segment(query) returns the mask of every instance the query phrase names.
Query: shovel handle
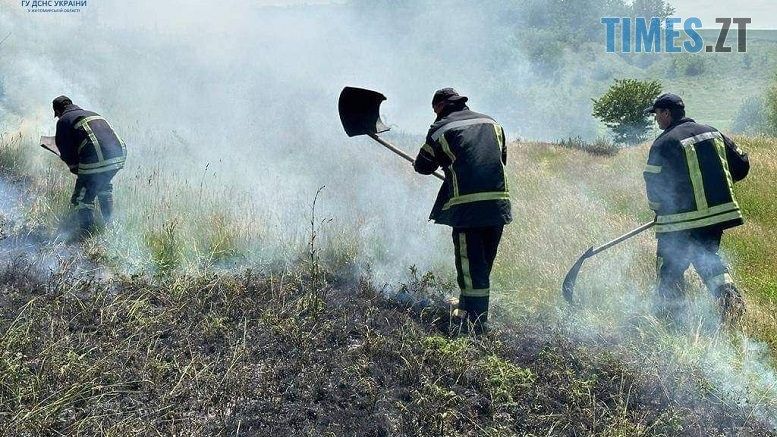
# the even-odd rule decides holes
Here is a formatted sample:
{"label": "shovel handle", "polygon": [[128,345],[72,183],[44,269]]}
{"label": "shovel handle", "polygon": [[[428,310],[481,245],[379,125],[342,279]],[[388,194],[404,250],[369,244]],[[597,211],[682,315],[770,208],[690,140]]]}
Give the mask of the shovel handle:
{"label": "shovel handle", "polygon": [[[367,134],[373,139],[403,158],[412,163],[414,163],[415,160],[410,156],[395,146],[379,137],[378,135],[373,133]],[[439,179],[445,181],[445,176],[438,171],[434,171],[433,175]]]}
{"label": "shovel handle", "polygon": [[594,255],[603,251],[615,245],[640,233],[654,226],[656,222],[654,220],[639,227],[613,240],[598,247],[591,249],[590,256]]}

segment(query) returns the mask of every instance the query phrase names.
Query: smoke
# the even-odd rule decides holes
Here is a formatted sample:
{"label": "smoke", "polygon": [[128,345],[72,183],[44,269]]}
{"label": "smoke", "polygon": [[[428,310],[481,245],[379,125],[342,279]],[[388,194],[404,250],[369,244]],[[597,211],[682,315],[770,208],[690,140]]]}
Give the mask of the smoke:
{"label": "smoke", "polygon": [[[513,135],[553,139],[568,134],[593,134],[588,91],[566,78],[543,82],[534,65],[524,58],[514,37],[505,34],[518,17],[502,14],[493,2],[360,2],[314,6],[265,6],[240,2],[93,1],[79,14],[28,14],[15,0],[0,1],[0,37],[11,31],[11,37],[0,48],[0,118],[7,130],[23,119],[31,142],[55,129],[49,102],[56,96],[67,93],[76,104],[104,115],[128,144],[129,161],[116,180],[120,219],[134,232],[146,226],[190,226],[195,230],[214,223],[199,218],[223,215],[242,219],[231,226],[248,241],[249,262],[293,261],[308,244],[312,197],[324,185],[315,211],[323,248],[333,242],[351,254],[360,268],[368,269],[377,283],[394,282],[413,264],[421,271],[452,271],[450,229],[426,222],[439,182],[414,174],[408,164],[365,137],[346,138],[337,115],[337,96],[344,85],[372,88],[389,96],[382,108],[384,119],[399,134],[392,137],[413,156],[434,116],[429,105],[434,90],[448,85],[469,96],[472,109],[492,115]],[[545,291],[511,298],[515,305],[547,307],[566,266],[591,242],[603,242],[632,225],[638,206],[614,213],[607,211],[612,199],[579,181],[585,168],[612,181],[608,196],[631,199],[642,183],[624,180],[640,172],[645,156],[637,156],[629,168],[604,171],[591,162],[576,162],[576,168],[558,168],[554,162],[522,151],[520,181],[513,181],[520,232],[506,233],[497,270],[505,274],[499,294],[513,289]],[[594,339],[609,329],[622,334],[623,343],[633,342],[632,351],[655,345],[656,337],[634,328],[634,320],[651,312],[645,295],[653,253],[649,236],[642,236],[631,245],[621,246],[587,263],[581,291],[595,308],[571,319],[570,335]],[[774,371],[762,356],[762,346],[748,339],[739,350],[731,342],[710,340],[692,356],[727,399],[754,399],[756,415],[774,420],[774,406],[756,399],[773,399]],[[131,270],[148,254],[149,236],[135,232],[113,236],[110,240]],[[673,348],[694,345],[692,336],[665,336]],[[714,320],[708,299],[697,312],[700,319]],[[593,59],[571,74],[590,74]],[[673,353],[667,345],[654,353],[665,359]]]}

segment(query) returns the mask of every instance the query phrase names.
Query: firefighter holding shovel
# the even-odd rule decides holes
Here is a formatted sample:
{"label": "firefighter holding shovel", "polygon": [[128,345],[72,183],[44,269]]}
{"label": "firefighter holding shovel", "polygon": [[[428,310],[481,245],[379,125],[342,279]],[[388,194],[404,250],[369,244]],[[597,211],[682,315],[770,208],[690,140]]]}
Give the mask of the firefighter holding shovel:
{"label": "firefighter holding shovel", "polygon": [[124,165],[126,156],[126,147],[122,139],[118,137],[106,120],[96,113],[84,110],[73,104],[72,100],[66,96],[60,96],[53,100],[53,113],[58,119],[54,144],[41,145],[59,155],[77,177],[71,201],[78,219],[78,229],[74,236],[75,240],[86,238],[94,229],[94,221],[95,199],[99,200],[100,210],[104,223],[109,223],[113,210],[113,197],[111,180]]}
{"label": "firefighter holding shovel", "polygon": [[414,162],[415,171],[422,174],[431,174],[440,166],[446,175],[429,218],[437,223],[451,226],[455,255],[455,263],[460,294],[457,306],[460,311],[464,312],[477,333],[485,332],[490,298],[490,276],[504,226],[512,221],[510,199],[504,166],[508,160],[503,128],[491,117],[471,111],[466,105],[468,98],[460,95],[453,88],[443,88],[434,93],[432,104],[436,117]]}
{"label": "firefighter holding shovel", "polygon": [[697,123],[685,115],[684,101],[676,94],[662,94],[645,112],[654,114],[657,123],[663,132],[652,144],[644,174],[649,205],[656,213],[658,292],[668,316],[677,311],[674,307],[681,307],[685,288],[684,273],[692,264],[718,303],[724,320],[738,320],[745,310],[744,301],[718,252],[723,231],[744,224],[740,208],[734,195],[733,184],[746,176],[750,168],[747,156],[732,140],[712,127]]}
{"label": "firefighter holding shovel", "polygon": [[[415,159],[377,135],[390,129],[380,119],[379,106],[387,98],[381,93],[363,88],[345,87],[340,95],[338,106],[341,122],[348,136],[366,135],[411,163],[418,173],[435,176],[443,182],[430,216],[436,223],[451,226],[455,253],[455,263],[461,299],[455,304],[455,314],[464,314],[476,333],[486,332],[490,292],[490,275],[504,226],[512,221],[510,199],[504,166],[507,160],[504,130],[492,117],[471,111],[466,105],[467,99],[451,88],[439,89],[433,96],[432,107],[437,117],[428,132],[425,143]],[[437,170],[442,167],[444,175]]]}

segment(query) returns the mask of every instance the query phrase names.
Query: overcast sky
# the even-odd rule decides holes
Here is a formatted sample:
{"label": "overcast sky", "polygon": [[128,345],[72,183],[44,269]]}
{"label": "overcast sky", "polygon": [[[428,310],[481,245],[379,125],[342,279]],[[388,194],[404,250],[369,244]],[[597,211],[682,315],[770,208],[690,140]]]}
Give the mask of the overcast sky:
{"label": "overcast sky", "polygon": [[[752,0],[722,1],[694,0],[669,0],[676,10],[676,16],[684,18],[693,16],[701,18],[704,27],[720,27],[715,22],[715,18],[722,17],[752,17],[751,29],[777,29],[777,0]],[[259,4],[272,4],[276,5],[285,4],[321,3],[341,3],[346,0],[259,0]]]}
{"label": "overcast sky", "polygon": [[715,22],[716,17],[748,17],[752,19],[752,23],[747,27],[754,29],[777,29],[777,0],[753,0],[723,1],[691,0],[669,0],[676,10],[675,15],[682,18],[694,16],[701,19],[704,27],[720,27]]}

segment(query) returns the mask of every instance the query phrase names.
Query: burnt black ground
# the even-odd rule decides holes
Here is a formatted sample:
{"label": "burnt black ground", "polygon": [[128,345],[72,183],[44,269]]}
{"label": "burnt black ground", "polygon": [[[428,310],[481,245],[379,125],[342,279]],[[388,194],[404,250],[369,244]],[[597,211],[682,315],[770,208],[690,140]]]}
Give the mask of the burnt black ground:
{"label": "burnt black ground", "polygon": [[363,282],[311,292],[303,274],[261,275],[248,271],[239,274],[180,279],[167,283],[137,277],[119,279],[109,284],[57,275],[44,280],[36,272],[18,263],[0,272],[0,294],[4,301],[0,316],[0,375],[0,424],[6,435],[125,432],[200,435],[324,435],[503,435],[526,434],[587,435],[593,434],[650,435],[767,435],[768,429],[714,399],[688,399],[682,393],[668,394],[662,385],[626,368],[599,347],[569,341],[553,330],[536,326],[504,326],[488,337],[450,337],[445,312],[391,301]]}
{"label": "burnt black ground", "polygon": [[[547,435],[769,435],[773,430],[749,417],[748,411],[697,390],[671,386],[671,378],[662,380],[625,364],[616,339],[578,340],[538,319],[512,324],[510,316],[496,308],[493,315],[498,327],[489,336],[452,335],[447,310],[435,305],[436,297],[412,297],[424,288],[412,283],[401,299],[392,299],[357,277],[329,275],[326,280],[309,278],[310,267],[303,264],[296,270],[261,272],[246,270],[196,276],[100,275],[81,267],[78,245],[53,246],[43,234],[25,233],[17,221],[9,220],[0,270],[0,435],[122,434],[145,435]],[[60,260],[56,263],[41,262],[40,253]]]}

